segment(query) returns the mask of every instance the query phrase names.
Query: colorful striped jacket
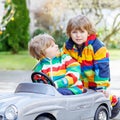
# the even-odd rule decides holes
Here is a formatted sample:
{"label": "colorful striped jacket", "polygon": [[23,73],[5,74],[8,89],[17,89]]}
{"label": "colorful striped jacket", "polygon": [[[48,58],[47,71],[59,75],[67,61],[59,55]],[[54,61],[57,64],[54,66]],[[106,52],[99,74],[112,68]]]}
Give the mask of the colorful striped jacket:
{"label": "colorful striped jacket", "polygon": [[81,71],[80,66],[78,62],[68,55],[67,54],[63,54],[61,57],[61,55],[53,58],[54,59],[45,58],[41,59],[39,63],[35,66],[34,71],[38,72],[40,71],[44,73],[50,77],[54,81],[57,86],[57,88],[67,88],[73,92],[74,94],[78,94],[82,93],[83,89],[83,86],[81,81],[80,80],[80,73]]}
{"label": "colorful striped jacket", "polygon": [[92,35],[90,36],[89,36],[86,42],[82,45],[80,49],[77,48],[75,44],[72,40],[71,38],[67,41],[66,42],[63,48],[63,52],[70,55],[70,56],[74,58],[80,63],[81,67],[81,79],[83,83],[83,86],[87,88],[95,89],[99,89],[100,88],[105,89],[110,85],[109,80],[110,82],[110,74],[109,61],[109,57],[108,52],[106,48],[102,42],[96,38],[96,35]]}

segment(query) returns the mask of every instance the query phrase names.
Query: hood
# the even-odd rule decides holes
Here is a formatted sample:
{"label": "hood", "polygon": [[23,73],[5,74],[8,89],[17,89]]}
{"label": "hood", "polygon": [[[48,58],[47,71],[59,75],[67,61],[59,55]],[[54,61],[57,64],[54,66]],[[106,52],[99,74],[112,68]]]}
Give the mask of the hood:
{"label": "hood", "polygon": [[[19,108],[24,107],[26,107],[24,106],[33,102],[34,101],[38,101],[39,99],[39,101],[43,99],[44,99],[44,101],[48,100],[44,98],[48,96],[44,95],[31,93],[13,93],[15,94],[3,95],[5,96],[0,96],[0,112],[5,110],[6,108],[7,107],[12,104]],[[29,100],[29,103],[28,102]]]}

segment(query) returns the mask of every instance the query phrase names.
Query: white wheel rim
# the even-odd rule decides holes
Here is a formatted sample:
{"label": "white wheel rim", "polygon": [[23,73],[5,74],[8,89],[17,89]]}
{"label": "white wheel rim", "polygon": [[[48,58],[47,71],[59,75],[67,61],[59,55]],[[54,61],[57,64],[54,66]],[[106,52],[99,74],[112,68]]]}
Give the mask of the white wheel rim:
{"label": "white wheel rim", "polygon": [[105,111],[101,111],[99,114],[98,120],[107,120],[106,112]]}

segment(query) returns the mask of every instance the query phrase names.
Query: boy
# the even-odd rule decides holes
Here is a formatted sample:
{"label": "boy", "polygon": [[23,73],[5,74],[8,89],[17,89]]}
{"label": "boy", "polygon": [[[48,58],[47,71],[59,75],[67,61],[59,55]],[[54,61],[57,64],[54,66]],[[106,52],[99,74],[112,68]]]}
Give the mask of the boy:
{"label": "boy", "polygon": [[35,66],[34,71],[38,72],[40,71],[44,73],[50,77],[54,82],[58,91],[62,94],[64,95],[81,94],[83,90],[82,81],[81,83],[79,75],[81,71],[80,68],[79,63],[77,62],[72,58],[69,55],[65,54],[61,55],[59,50],[58,45],[55,44],[54,39],[53,37],[47,34],[41,34],[37,36],[36,36],[29,42],[28,47],[30,53],[32,57],[36,58],[40,62]]}
{"label": "boy", "polygon": [[[79,62],[81,66],[81,79],[85,88],[93,89],[97,91],[103,92],[107,97],[109,96],[106,90],[110,85],[110,76],[109,59],[109,55],[107,50],[104,44],[97,38],[96,31],[89,19],[85,16],[81,15],[74,17],[69,20],[66,31],[67,31],[67,36],[68,34],[69,38],[66,42],[63,48],[63,52],[67,54],[68,54]],[[115,117],[119,112],[120,106],[120,101],[116,96],[112,96],[112,98],[110,94],[110,97],[111,103],[113,107],[112,114],[111,118]]]}

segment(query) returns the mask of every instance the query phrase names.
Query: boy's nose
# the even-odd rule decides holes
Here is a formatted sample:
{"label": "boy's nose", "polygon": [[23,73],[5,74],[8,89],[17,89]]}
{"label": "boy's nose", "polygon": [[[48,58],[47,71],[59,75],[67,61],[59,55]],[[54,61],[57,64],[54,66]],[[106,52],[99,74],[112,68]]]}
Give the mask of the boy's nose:
{"label": "boy's nose", "polygon": [[77,34],[77,37],[80,37],[81,35],[79,31]]}

